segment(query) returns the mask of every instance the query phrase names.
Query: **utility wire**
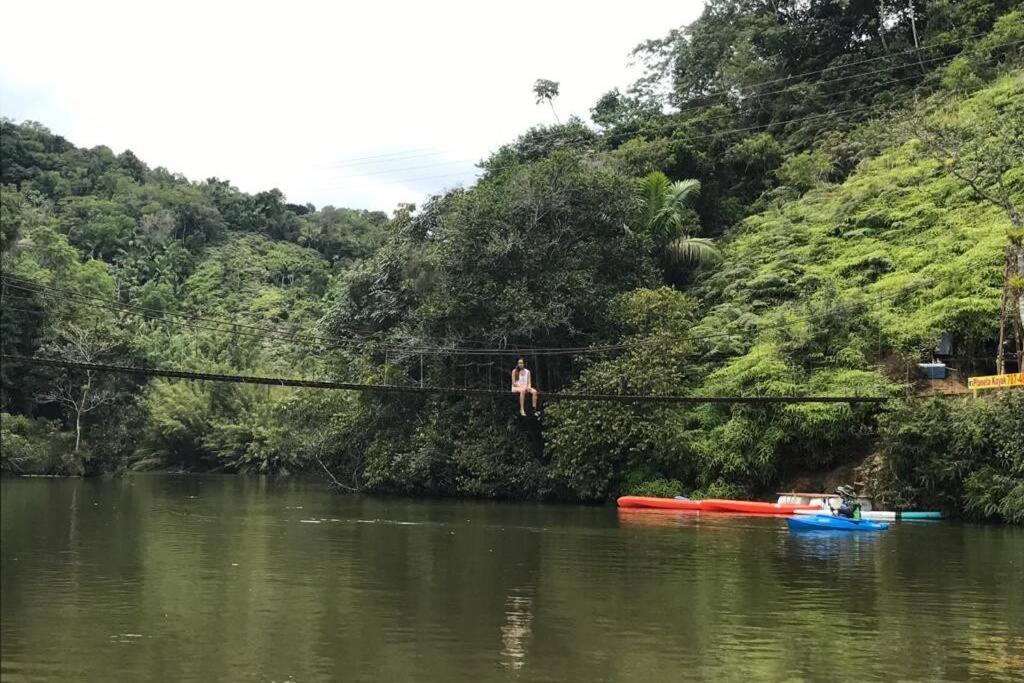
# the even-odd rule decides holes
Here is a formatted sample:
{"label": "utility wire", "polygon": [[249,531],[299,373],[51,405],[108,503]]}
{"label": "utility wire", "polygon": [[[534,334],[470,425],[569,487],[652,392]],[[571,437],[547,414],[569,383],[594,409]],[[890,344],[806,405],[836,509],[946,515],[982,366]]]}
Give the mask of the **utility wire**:
{"label": "utility wire", "polygon": [[[968,36],[932,43],[919,48],[911,48],[903,51],[890,53],[840,64],[835,64],[819,69],[739,86],[723,87],[698,95],[693,95],[692,99],[700,100],[727,95],[736,95],[738,90],[755,90],[759,88],[837,70],[844,69],[907,55],[917,55],[921,52],[964,43],[987,36],[990,32],[979,32]],[[414,148],[407,150],[368,156],[347,158],[336,161],[331,167],[340,167],[355,165],[365,160],[372,160],[389,157],[420,158],[426,156],[445,154],[443,152],[427,151],[423,148]],[[886,71],[891,69],[883,69],[875,71],[866,72],[816,81],[817,85],[834,82],[865,75]],[[893,69],[918,66],[918,61],[912,61],[905,64],[893,65]],[[990,46],[996,48],[1016,44],[1021,41],[1013,41]],[[759,93],[746,96],[747,99],[760,97],[769,93]],[[782,88],[771,93],[785,92],[789,88]],[[689,109],[682,109],[671,113],[681,113]],[[657,95],[657,97],[669,97],[672,95]],[[943,59],[946,56],[925,60]],[[376,160],[368,163],[383,163]],[[851,53],[836,58],[841,58]]]}
{"label": "utility wire", "polygon": [[[606,347],[532,347],[512,345],[508,347],[485,349],[466,347],[460,348],[443,345],[433,346],[414,346],[387,344],[372,340],[350,340],[290,332],[239,322],[202,316],[167,312],[75,292],[67,289],[45,285],[9,276],[2,276],[8,286],[18,290],[51,296],[60,296],[119,312],[132,313],[153,319],[177,319],[179,324],[195,328],[258,338],[271,338],[294,342],[303,341],[312,342],[330,348],[366,347],[371,351],[390,351],[413,354],[462,355],[509,354],[521,353],[549,355],[589,351],[595,349],[602,350]],[[195,321],[205,322],[222,327],[198,326]],[[252,330],[264,334],[253,334],[245,331]]]}
{"label": "utility wire", "polygon": [[[456,164],[476,164],[483,163],[478,159],[461,159],[397,168],[376,170],[364,173],[358,172],[342,176],[338,179],[357,178],[400,173],[413,170],[418,170]],[[821,96],[828,97],[837,94],[847,95],[857,91],[888,87],[901,82],[923,79],[922,75],[916,73],[909,76],[891,79],[884,83],[872,83],[845,90],[840,93],[822,93]],[[831,80],[814,82],[817,86],[890,71],[890,69],[879,69],[872,71],[854,74]],[[744,98],[744,102],[756,101],[772,95],[788,92],[789,88],[758,94]],[[701,119],[699,123],[703,124],[717,120],[734,117],[736,112],[731,112]],[[691,111],[714,109],[716,107],[707,106],[682,109],[671,114],[674,116]],[[922,64],[945,60],[953,60],[956,55],[945,55],[924,60]],[[603,140],[624,135],[635,135],[634,131],[621,131],[607,136]],[[1006,45],[1024,43],[1024,39],[1003,44]],[[918,67],[917,62],[907,67]]]}
{"label": "utility wire", "polygon": [[[716,139],[733,134],[771,128],[771,127],[843,114],[883,108],[915,99],[916,94],[895,98],[890,101],[831,111],[762,124],[713,132],[709,134],[685,138],[688,141]],[[469,169],[460,172],[431,176],[408,178],[396,178],[397,182],[408,182],[457,176],[464,176],[475,171]],[[522,165],[518,160],[507,164],[487,165],[476,170],[481,173],[492,173],[509,168],[515,168]],[[353,182],[332,184],[326,189],[334,189],[353,186]],[[628,134],[635,136],[637,132],[633,131]],[[671,129],[668,125],[664,129]]]}
{"label": "utility wire", "polygon": [[[847,76],[815,82],[814,86],[818,86],[906,68],[919,67],[924,63],[955,58],[956,54],[933,57],[893,68],[882,69],[854,74]],[[485,164],[484,160],[468,160],[449,161],[396,169],[387,169],[364,173],[349,174],[341,177],[355,179],[372,175],[385,175],[427,168],[459,164]],[[468,174],[481,172],[480,169],[468,168],[462,171],[409,178],[393,178],[398,182],[412,182],[448,178],[463,177]],[[809,119],[814,117],[803,118],[771,122],[751,127],[716,132],[705,137],[720,137],[726,134],[764,128]],[[925,79],[922,75],[915,74],[899,79],[891,79],[888,83],[863,85],[844,92],[849,93],[876,87],[881,88],[905,81]],[[629,137],[637,135],[637,131],[627,130],[614,133],[603,134],[598,141],[606,143],[619,137]],[[695,105],[670,114],[672,116],[695,111],[717,109],[721,104],[714,105]],[[885,55],[878,57],[809,73],[807,75],[853,66],[860,63],[889,57],[893,55]],[[746,96],[745,101],[753,101],[771,94],[786,92],[789,87],[772,91]],[[735,111],[702,120],[698,123],[705,123],[719,119],[730,118],[736,116]],[[991,48],[1010,47],[1024,42],[1017,40],[993,44]],[[482,171],[493,172],[516,164],[485,167]],[[954,40],[944,44],[954,44],[987,34],[982,33],[965,39]],[[784,81],[790,77],[744,87],[754,87]],[[822,115],[857,112],[860,108],[827,113]],[[893,102],[880,102],[876,104],[867,105],[864,109],[872,109],[874,105],[884,106]],[[549,136],[555,138],[559,136],[558,131],[553,131],[546,135],[542,135],[541,140]],[[322,188],[327,189],[339,186],[337,182]],[[820,93],[825,97],[840,93]],[[939,45],[931,45],[921,49],[931,49]],[[908,52],[919,52],[915,49]],[[997,58],[996,54],[989,58]],[[578,142],[585,141],[581,137]]]}
{"label": "utility wire", "polygon": [[[756,83],[737,87],[741,88],[752,89],[824,73],[829,71],[842,69],[905,55],[917,55],[923,50],[930,50],[945,46],[959,44],[989,35],[990,32],[979,32],[963,38],[941,41],[921,47],[912,48],[899,52],[889,53],[848,63],[831,65],[821,69],[799,73]],[[693,95],[697,99],[706,98],[729,94],[733,93],[733,88],[720,88],[718,91],[702,95]],[[917,65],[917,61],[901,65],[900,67],[911,67]],[[658,97],[668,97],[672,94],[665,94]],[[1013,41],[1011,44],[1021,41]],[[838,79],[828,79],[825,81]]]}
{"label": "utility wire", "polygon": [[[700,140],[716,139],[737,133],[750,132],[782,125],[837,115],[884,108],[916,99],[918,93],[914,92],[891,100],[804,116],[708,133],[699,137]],[[478,168],[449,173],[409,178],[394,178],[393,181],[405,183],[465,176],[474,173],[492,173],[521,165],[518,160],[503,164],[488,165],[486,161],[468,160],[442,162],[437,164],[378,171],[372,173],[347,175],[341,178],[357,179],[364,176],[386,174],[459,163],[472,164],[481,164]],[[884,88],[903,81],[923,79],[920,75],[915,74],[910,76],[891,80],[885,83],[864,85],[846,92],[854,92],[871,88]],[[620,137],[636,137],[640,131],[627,130],[604,135],[597,141],[604,142]],[[662,123],[656,128],[648,129],[644,132],[673,132],[678,130],[677,125],[670,123]],[[697,120],[698,124],[735,116],[736,112],[729,112],[724,114]],[[321,189],[334,189],[353,186],[349,183],[332,183]],[[1024,44],[1024,39],[999,44],[994,47]],[[953,55],[924,60],[926,62],[956,58]],[[695,142],[698,138],[691,136],[683,139]],[[696,107],[695,109],[711,109],[714,107]],[[557,131],[551,133],[551,137],[557,138]],[[584,142],[581,137],[575,142]],[[832,95],[825,93],[824,98]],[[855,77],[862,74],[856,74],[849,77]]]}
{"label": "utility wire", "polygon": [[[563,355],[581,356],[628,349],[630,344],[611,344],[580,347],[529,347],[517,346],[489,349],[443,346],[415,346],[388,344],[363,340],[340,340],[322,336],[282,332],[277,329],[220,319],[171,313],[77,293],[71,290],[34,283],[9,276],[2,276],[8,286],[19,290],[52,296],[59,296],[115,311],[171,322],[191,328],[254,338],[282,340],[293,343],[308,342],[326,350],[331,349],[365,350],[372,352],[388,352],[411,355],[470,356],[512,355],[558,356]],[[756,327],[757,333],[777,329],[784,329],[798,323],[811,321],[831,316],[846,309],[905,296],[926,286],[926,281],[893,292],[840,302],[820,313],[786,319],[776,323]],[[699,342],[717,338],[741,336],[745,333],[741,331],[679,337],[679,341]],[[203,322],[218,326],[200,325],[194,321]]]}

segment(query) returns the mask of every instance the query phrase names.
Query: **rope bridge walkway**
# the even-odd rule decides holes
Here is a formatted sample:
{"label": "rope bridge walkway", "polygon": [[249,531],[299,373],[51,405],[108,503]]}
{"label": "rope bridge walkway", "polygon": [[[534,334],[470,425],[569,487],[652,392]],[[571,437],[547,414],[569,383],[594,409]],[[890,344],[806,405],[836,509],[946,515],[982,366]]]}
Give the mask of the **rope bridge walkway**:
{"label": "rope bridge walkway", "polygon": [[[375,384],[205,373],[176,370],[78,362],[55,358],[32,357],[3,354],[0,358],[4,363],[23,363],[80,370],[191,380],[319,389],[359,391],[368,393],[498,397],[511,398],[515,396],[512,392],[477,388],[387,384]],[[697,396],[606,394],[560,392],[542,394],[544,399],[550,401],[586,401],[667,404],[775,404],[798,403],[883,403],[890,397],[874,396]]]}

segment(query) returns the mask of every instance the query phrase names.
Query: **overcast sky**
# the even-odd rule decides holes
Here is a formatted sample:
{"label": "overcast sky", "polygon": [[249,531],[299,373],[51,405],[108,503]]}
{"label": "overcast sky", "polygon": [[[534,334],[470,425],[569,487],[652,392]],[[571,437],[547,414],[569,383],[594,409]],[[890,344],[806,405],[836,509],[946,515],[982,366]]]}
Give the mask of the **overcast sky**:
{"label": "overcast sky", "polygon": [[0,0],[5,28],[0,50],[0,114],[18,121],[35,119],[80,146],[106,145],[119,152],[129,147],[150,166],[164,166],[197,181],[215,175],[251,192],[278,186],[292,202],[390,210],[402,201],[421,201],[426,193],[473,181],[475,162],[533,124],[553,122],[551,110],[534,104],[531,85],[539,77],[561,82],[556,108],[563,120],[573,113],[585,117],[596,99],[609,88],[626,86],[637,73],[628,68],[628,54],[635,45],[698,17],[701,0],[661,1],[607,11],[595,2],[519,0],[515,2],[238,2],[61,2]]}

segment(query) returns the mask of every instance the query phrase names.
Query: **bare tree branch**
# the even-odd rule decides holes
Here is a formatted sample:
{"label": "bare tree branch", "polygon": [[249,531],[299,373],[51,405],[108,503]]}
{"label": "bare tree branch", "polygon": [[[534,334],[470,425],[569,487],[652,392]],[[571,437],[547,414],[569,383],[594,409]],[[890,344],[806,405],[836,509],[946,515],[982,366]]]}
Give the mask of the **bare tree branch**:
{"label": "bare tree branch", "polygon": [[[92,371],[85,371],[85,383],[79,384],[72,380],[73,375],[66,373],[54,382],[53,386],[48,390],[38,394],[35,399],[41,403],[59,403],[74,417],[76,434],[75,451],[79,451],[81,440],[82,417],[100,407],[114,402],[119,394],[106,387],[94,386],[98,379]],[[59,342],[48,345],[47,349],[50,354],[78,362],[93,363],[99,360],[116,345],[111,338],[95,327],[82,327],[73,323],[65,323],[60,329]]]}
{"label": "bare tree branch", "polygon": [[306,445],[305,449],[316,463],[322,468],[333,487],[355,493],[361,490],[358,474],[358,464],[354,469],[352,476],[352,486],[340,481],[323,460],[322,455],[331,436],[326,428],[315,428],[310,440]]}
{"label": "bare tree branch", "polygon": [[1002,209],[1008,216],[1013,229],[1007,230],[1006,262],[1000,305],[1000,336],[997,366],[1001,372],[1006,317],[1008,312],[1007,298],[1013,296],[1016,300],[1013,328],[1018,338],[1018,349],[1024,344],[1021,335],[1024,328],[1024,287],[1017,286],[1024,278],[1024,211],[1016,196],[1024,196],[1024,188],[1020,187],[1024,161],[1024,98],[1019,96],[1000,101],[992,101],[989,106],[962,114],[932,115],[931,123],[921,122],[912,126],[926,153],[938,162],[944,170],[968,187],[977,197]]}

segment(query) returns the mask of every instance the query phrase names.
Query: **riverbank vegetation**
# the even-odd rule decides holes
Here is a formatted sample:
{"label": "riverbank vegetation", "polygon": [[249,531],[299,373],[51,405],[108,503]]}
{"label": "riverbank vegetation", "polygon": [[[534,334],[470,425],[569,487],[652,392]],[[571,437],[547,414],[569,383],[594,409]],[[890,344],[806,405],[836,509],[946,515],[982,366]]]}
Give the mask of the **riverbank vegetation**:
{"label": "riverbank vegetation", "polygon": [[[3,471],[91,473],[146,468],[321,474],[340,489],[422,494],[600,500],[621,492],[734,496],[763,495],[791,476],[866,458],[862,482],[887,505],[935,506],[973,518],[1024,520],[1024,409],[1017,395],[919,400],[915,370],[945,332],[956,341],[950,364],[963,375],[995,372],[1002,290],[1024,303],[1024,266],[1013,281],[1014,254],[1023,254],[1024,158],[1024,15],[1009,2],[922,3],[910,13],[871,3],[739,3],[713,0],[696,23],[636,49],[647,73],[627,92],[610,91],[593,106],[593,127],[577,119],[528,131],[483,161],[480,181],[391,214],[291,204],[276,189],[250,196],[218,178],[195,182],[106,148],[80,149],[35,123],[1,123],[3,353],[212,372],[357,381],[503,388],[517,348],[578,347],[575,355],[527,355],[542,390],[693,396],[871,395],[891,398],[884,410],[867,404],[648,406],[567,402],[550,406],[541,421],[520,419],[514,399],[396,396],[174,381],[3,363]],[[1009,315],[1009,369],[1020,368],[1011,347],[1022,318]],[[508,348],[507,355],[456,355],[445,350]]]}

